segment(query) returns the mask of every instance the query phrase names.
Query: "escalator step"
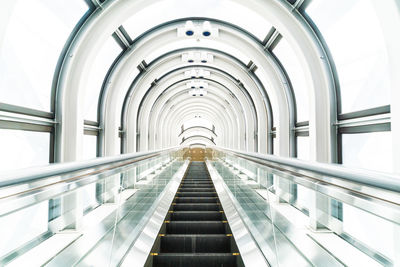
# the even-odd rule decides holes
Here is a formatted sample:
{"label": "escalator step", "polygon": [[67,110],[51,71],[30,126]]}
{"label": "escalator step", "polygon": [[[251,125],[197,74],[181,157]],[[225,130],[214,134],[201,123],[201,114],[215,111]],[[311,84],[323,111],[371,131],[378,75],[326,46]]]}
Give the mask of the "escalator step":
{"label": "escalator step", "polygon": [[221,221],[223,217],[223,213],[222,213],[218,211],[176,211],[171,214],[171,221]]}
{"label": "escalator step", "polygon": [[169,214],[165,221],[157,243],[155,243],[154,251],[150,256],[147,266],[180,267],[180,266],[203,267],[216,267],[243,266],[232,236],[230,229],[223,212],[213,183],[203,162],[192,162],[187,173],[181,183],[170,209]]}
{"label": "escalator step", "polygon": [[177,196],[180,197],[217,197],[217,196],[216,192],[178,192]]}
{"label": "escalator step", "polygon": [[230,242],[231,237],[223,234],[217,235],[213,235],[170,235],[161,237],[160,253],[228,253],[231,251],[231,247]]}
{"label": "escalator step", "polygon": [[169,234],[226,234],[226,224],[221,221],[171,221],[168,223],[166,223],[166,233]]}
{"label": "escalator step", "polygon": [[214,189],[213,185],[209,184],[183,184],[179,187],[182,188],[205,188]]}
{"label": "escalator step", "polygon": [[174,267],[205,267],[203,266],[212,267],[232,267],[236,266],[237,256],[232,255],[232,253],[206,253],[202,254],[182,253],[161,253],[154,257],[153,262],[153,266]]}
{"label": "escalator step", "polygon": [[217,202],[217,198],[215,197],[177,197],[175,200],[176,203],[215,203]]}
{"label": "escalator step", "polygon": [[203,180],[205,181],[199,180],[186,180],[188,181],[183,181],[183,184],[211,184],[212,186],[212,182],[208,180]]}
{"label": "escalator step", "polygon": [[219,211],[221,207],[216,203],[175,203],[175,205],[173,205],[173,210],[176,211]]}
{"label": "escalator step", "polygon": [[181,188],[180,187],[179,192],[215,192],[215,189],[213,188],[190,188],[184,187],[186,188]]}

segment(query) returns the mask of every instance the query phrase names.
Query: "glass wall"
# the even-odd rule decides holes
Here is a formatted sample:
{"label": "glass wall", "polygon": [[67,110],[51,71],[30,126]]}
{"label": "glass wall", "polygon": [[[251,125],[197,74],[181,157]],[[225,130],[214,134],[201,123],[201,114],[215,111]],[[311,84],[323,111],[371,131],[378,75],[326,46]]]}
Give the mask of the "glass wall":
{"label": "glass wall", "polygon": [[307,136],[297,136],[296,141],[297,139],[297,158],[303,160],[310,160],[310,138]]}
{"label": "glass wall", "polygon": [[[367,212],[347,204],[343,204],[343,231],[346,233],[350,233],[354,239],[365,244],[369,247],[387,257],[394,259],[397,252],[395,250],[396,248],[395,243],[396,237],[395,226],[390,222]],[[372,232],[371,229],[377,229]],[[359,222],[363,222],[361,226]]]}
{"label": "glass wall", "polygon": [[42,110],[50,111],[52,81],[58,59],[69,36],[76,24],[89,8],[84,1],[80,0],[65,1],[61,0],[7,0],[2,2],[2,7],[0,11],[0,102]]}
{"label": "glass wall", "polygon": [[0,129],[0,171],[16,170],[18,169],[25,168],[37,165],[44,165],[49,163],[50,154],[50,133],[46,132],[40,132],[26,131],[7,129]]}
{"label": "glass wall", "polygon": [[36,238],[48,231],[48,200],[32,206],[3,217],[0,217],[0,234],[1,238],[0,245],[0,256],[3,256],[15,249],[24,245],[31,240]]}
{"label": "glass wall", "polygon": [[342,134],[342,159],[343,165],[351,167],[362,168],[380,171],[389,172],[393,172],[392,151],[392,137],[391,132],[373,132],[369,133]]}
{"label": "glass wall", "polygon": [[84,135],[83,144],[82,159],[89,159],[96,158],[97,156],[97,135],[90,135],[86,134]]}
{"label": "glass wall", "polygon": [[386,49],[385,37],[382,31],[382,22],[376,11],[376,6],[385,3],[375,0],[339,0],[335,1],[313,0],[306,10],[321,32],[326,42],[333,57],[337,70],[340,84],[341,104],[342,113],[360,110],[378,106],[386,105],[390,103],[390,83],[388,59],[388,55]]}

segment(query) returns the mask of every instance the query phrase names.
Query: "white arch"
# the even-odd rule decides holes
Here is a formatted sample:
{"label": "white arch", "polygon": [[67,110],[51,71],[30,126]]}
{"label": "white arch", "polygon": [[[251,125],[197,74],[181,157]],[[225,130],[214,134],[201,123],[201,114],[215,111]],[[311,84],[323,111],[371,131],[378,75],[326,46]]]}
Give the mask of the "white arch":
{"label": "white arch", "polygon": [[[195,111],[196,109],[200,111],[200,107],[206,110],[212,110],[214,115],[226,121],[231,129],[227,129],[229,132],[232,129],[236,129],[237,132],[234,134],[238,143],[243,147],[245,146],[243,137],[245,133],[244,129],[239,127],[244,124],[244,119],[242,116],[238,117],[234,115],[235,113],[232,107],[224,106],[224,103],[219,102],[215,99],[207,98],[209,99],[203,98],[199,100],[184,98],[176,104],[172,110],[169,108],[174,104],[170,103],[164,106],[167,111],[165,112],[160,112],[161,116],[157,117],[157,122],[158,120],[156,132],[163,135],[163,144],[165,144],[167,140],[174,136],[178,136],[175,134],[173,134],[169,131],[165,131],[165,125],[175,125],[179,130],[179,125],[183,122],[181,121],[173,123],[174,119],[178,120],[180,115],[191,110]],[[210,105],[210,99],[218,104],[214,105]],[[174,114],[175,117],[172,117],[170,113]]]}
{"label": "white arch", "polygon": [[[211,98],[214,96],[210,96],[212,97],[207,99],[202,99],[201,101],[194,99],[185,99],[185,97],[178,98],[170,105],[174,105],[176,103],[184,104],[188,105],[192,105],[196,104],[197,105],[204,102],[205,101],[215,101]],[[232,107],[230,107],[233,116],[229,116],[230,120],[234,119],[232,118],[237,118],[238,122],[238,123],[244,123],[244,119],[243,119],[241,114],[240,113],[238,114],[236,110]],[[171,135],[174,137],[173,133],[169,131],[166,132],[162,134],[167,138]],[[215,105],[211,105],[212,102],[209,102],[208,104],[207,102],[208,108],[210,108]],[[239,125],[238,127],[242,129],[245,124]],[[179,106],[175,105],[175,107],[177,110]],[[218,109],[218,104],[214,106]],[[159,124],[154,123],[154,127],[155,126]],[[176,127],[179,129],[179,123]],[[153,117],[157,118],[160,116],[155,116]],[[222,101],[220,101],[219,104],[220,106]],[[226,112],[224,113],[229,113],[225,110]],[[227,133],[225,135],[227,138]],[[184,112],[186,111],[182,111],[182,113]],[[225,130],[229,130],[229,128]],[[218,112],[216,111],[215,111],[213,112]],[[162,112],[158,113],[161,114],[161,113]],[[157,131],[157,129],[154,130]]]}
{"label": "white arch", "polygon": [[[155,92],[152,99],[149,98],[147,104],[142,104],[145,110],[140,114],[141,118],[139,124],[140,125],[139,129],[145,128],[143,135],[145,136],[149,135],[150,139],[149,148],[151,149],[153,146],[152,138],[154,137],[154,129],[155,125],[152,117],[158,117],[160,108],[165,102],[174,101],[176,96],[174,95],[177,91],[179,92],[186,91],[186,98],[188,95],[185,86],[178,86],[183,83],[178,83],[173,87],[166,92],[160,97],[153,110],[151,110],[151,103],[157,99],[158,94],[159,93]],[[243,126],[250,134],[254,132],[254,123],[251,112],[252,106],[247,102],[241,102],[245,105],[242,107],[236,98],[232,99],[231,95],[227,93],[225,89],[221,86],[212,82],[209,82],[209,87],[207,90],[218,96],[222,101],[226,100],[232,103],[232,107],[236,110],[235,115],[239,116],[240,112],[245,113],[246,122]],[[239,90],[234,86],[228,86],[231,91],[237,92]],[[248,147],[254,146],[254,139],[249,141]],[[219,77],[215,77],[215,80],[219,80],[221,83],[225,81]],[[131,139],[133,137],[127,133],[127,139]],[[174,80],[168,83],[174,84]],[[164,86],[160,86],[159,89],[164,88]],[[147,128],[149,128],[149,132],[146,132]],[[217,90],[214,90],[216,86]],[[142,147],[145,143],[140,146]],[[146,128],[146,124],[148,125]]]}
{"label": "white arch", "polygon": [[[80,97],[80,89],[86,87],[83,79],[87,72],[87,68],[94,57],[94,53],[111,33],[128,17],[135,14],[139,10],[144,7],[157,2],[156,0],[148,0],[146,1],[109,1],[104,4],[103,9],[96,11],[86,23],[84,28],[73,42],[68,54],[71,56],[64,63],[60,78],[59,93],[62,104],[57,111],[57,118],[61,123],[61,146],[62,160],[73,160],[79,157],[79,149],[82,139],[83,127],[80,109],[82,104]],[[247,0],[246,6],[268,19],[289,42],[299,55],[301,61],[306,68],[307,79],[311,89],[310,135],[311,141],[311,158],[321,161],[331,161],[331,125],[333,121],[332,114],[333,107],[330,100],[335,98],[331,94],[333,85],[332,80],[327,70],[327,63],[319,57],[325,57],[320,45],[315,41],[314,34],[295,11],[291,10],[291,6],[283,1]],[[268,64],[256,56],[253,60],[265,70]],[[280,122],[287,119],[280,113]],[[118,106],[116,102],[110,101],[114,108]],[[237,3],[244,4],[238,0],[230,0]],[[115,80],[124,80],[121,76]],[[283,136],[284,130],[279,136]],[[77,103],[78,107],[74,108]]]}
{"label": "white arch", "polygon": [[[203,103],[201,103],[193,107],[187,106],[182,107],[180,110],[176,110],[172,114],[168,115],[168,120],[171,125],[181,125],[186,121],[194,117],[195,115],[200,114],[203,116],[207,116],[210,118],[214,116],[215,118],[212,122],[216,124],[216,127],[221,128],[221,133],[218,137],[218,140],[222,140],[222,142],[230,147],[238,147],[239,141],[239,134],[236,130],[234,133],[231,129],[238,130],[238,122],[236,121],[231,122],[231,118],[226,118],[219,114],[220,110],[218,108],[212,107],[211,108]],[[160,145],[168,145],[165,140],[161,140],[164,142]],[[159,132],[164,129],[160,128],[156,130]],[[166,134],[164,130],[164,137],[168,134]]]}
{"label": "white arch", "polygon": [[[281,100],[279,105],[277,105],[280,113],[285,113],[281,117],[284,115],[288,118],[288,110],[286,102],[285,93],[281,90],[277,90],[281,96]],[[283,138],[289,139],[288,119],[286,120],[277,120],[277,130],[278,132],[282,129],[286,128],[287,130],[282,132],[285,132],[280,135],[282,139]],[[273,67],[268,64],[269,68],[268,66],[270,72],[274,75],[275,82],[273,83],[278,85],[278,87],[282,85],[278,79],[277,75],[274,71]],[[258,47],[257,55],[254,57],[261,57],[265,56],[262,48]],[[139,95],[135,95],[135,98],[140,99],[145,94],[139,90],[135,92]],[[266,132],[266,123],[261,124],[259,128],[261,132]],[[253,50],[255,47],[250,44],[245,43],[249,48],[245,50]],[[286,146],[288,152],[288,142],[281,142]],[[105,131],[107,132],[107,129],[112,129],[115,127],[105,127]],[[235,43],[230,38],[229,43]],[[133,69],[135,65],[130,64],[132,69]],[[238,37],[232,37],[235,39],[241,39]],[[135,132],[135,129],[131,129],[132,132]],[[123,85],[115,87],[121,88]],[[238,71],[237,69],[233,69],[233,71]],[[255,97],[254,99],[259,99],[259,97]],[[109,144],[112,146],[113,141]],[[279,125],[287,125],[281,127]],[[119,143],[114,144],[119,146]],[[258,114],[261,116],[263,113]],[[175,40],[171,40],[172,43]],[[126,71],[125,69],[120,71]],[[111,111],[107,112],[111,114]],[[270,76],[269,74],[265,76]],[[159,39],[156,40],[160,41]],[[134,125],[131,126],[134,127]]]}
{"label": "white arch", "polygon": [[[257,125],[259,140],[259,147],[262,148],[260,152],[266,152],[267,129],[266,124],[267,117],[265,105],[262,101],[262,97],[257,89],[255,84],[248,74],[243,72],[232,66],[232,64],[226,60],[228,59],[220,58],[219,55],[214,57],[214,62],[206,65],[213,67],[220,67],[221,66],[236,77],[239,77],[248,90],[254,103],[258,118],[258,125]],[[145,89],[140,87],[149,84],[157,78],[163,75],[163,73],[175,67],[175,64],[180,64],[179,67],[184,66],[188,66],[186,63],[182,64],[180,56],[175,55],[159,64],[156,69],[151,68],[146,74],[145,78],[136,85],[138,88],[133,93],[132,97],[138,100],[140,99],[139,95],[141,91]],[[157,85],[153,88],[167,87],[177,81],[184,78],[183,71],[180,75],[178,74],[166,82],[161,83],[157,81]],[[237,98],[241,99],[241,103],[248,103],[248,101],[242,92],[235,87],[231,88]],[[129,106],[129,112],[127,117],[135,117],[137,112],[138,103]],[[135,131],[135,125],[131,125],[127,129],[127,135],[132,140],[131,136]],[[212,73],[212,78],[222,83],[224,83],[221,75],[217,73]],[[152,89],[148,96],[149,98],[154,99],[157,97],[159,91]],[[249,128],[247,136],[254,136],[253,130]],[[251,144],[247,147],[253,148],[255,146]],[[134,143],[131,147],[137,147]],[[142,105],[145,107],[148,105]]]}

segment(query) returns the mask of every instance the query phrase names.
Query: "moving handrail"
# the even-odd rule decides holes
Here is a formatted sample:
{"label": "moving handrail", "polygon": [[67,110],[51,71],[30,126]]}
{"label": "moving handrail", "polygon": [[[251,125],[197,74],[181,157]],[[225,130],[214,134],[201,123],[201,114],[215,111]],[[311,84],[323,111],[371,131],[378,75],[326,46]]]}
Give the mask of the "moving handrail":
{"label": "moving handrail", "polygon": [[309,162],[296,159],[281,157],[273,155],[268,155],[256,153],[246,152],[217,147],[213,147],[215,150],[225,152],[252,161],[257,160],[257,163],[269,166],[273,163],[279,165],[279,167],[288,167],[290,171],[296,171],[301,170],[313,172],[322,175],[324,175],[349,181],[390,191],[400,193],[400,175],[398,175],[381,172],[351,168],[342,166],[338,164],[329,164],[314,162]]}
{"label": "moving handrail", "polygon": [[[260,208],[261,212],[269,210],[266,214],[281,233],[286,234],[284,240],[293,238],[292,243],[296,245],[298,251],[310,251],[308,246],[306,250],[301,249],[303,243],[296,243],[297,237],[291,235],[306,224],[305,233],[318,243],[324,242],[320,235],[313,235],[320,230],[335,233],[331,237],[335,239],[336,235],[359,250],[384,266],[397,266],[398,258],[398,241],[396,237],[400,228],[400,175],[346,167],[335,164],[327,164],[262,154],[252,153],[217,147],[213,147],[213,157],[216,165],[220,170],[221,175],[225,175],[229,181],[234,176],[234,190],[241,190],[240,185],[251,189],[254,204],[263,203],[258,196],[265,200],[270,209]],[[333,247],[332,255],[337,255],[340,245]],[[350,259],[353,253],[349,253],[345,258]],[[249,203],[245,198],[244,203]]]}
{"label": "moving handrail", "polygon": [[125,164],[129,164],[136,161],[158,156],[162,154],[178,150],[178,146],[166,149],[147,152],[142,152],[125,154],[114,156],[94,159],[83,161],[63,163],[56,163],[38,167],[28,168],[16,171],[0,173],[0,188],[13,185],[30,182],[45,178],[69,173],[102,166],[130,161]]}
{"label": "moving handrail", "polygon": [[28,168],[0,175],[0,217],[1,217],[30,206],[75,190],[86,185],[98,182],[122,171],[130,169],[133,164],[138,162],[155,159],[168,155],[171,153],[179,151],[179,146],[166,149],[148,152],[133,153],[78,162],[62,163],[51,164],[39,167]]}

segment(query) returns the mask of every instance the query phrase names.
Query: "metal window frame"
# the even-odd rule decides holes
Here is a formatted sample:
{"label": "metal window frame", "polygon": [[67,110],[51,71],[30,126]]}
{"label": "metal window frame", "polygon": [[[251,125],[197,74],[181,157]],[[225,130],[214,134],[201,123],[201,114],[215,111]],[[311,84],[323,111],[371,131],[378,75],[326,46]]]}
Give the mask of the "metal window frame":
{"label": "metal window frame", "polygon": [[56,123],[54,117],[54,113],[24,107],[5,103],[0,103],[0,112],[5,114],[0,114],[0,129],[4,129],[24,131],[37,132],[50,133],[49,140],[49,149],[48,158],[49,163],[53,163],[55,160],[54,156],[55,138],[55,127]]}

